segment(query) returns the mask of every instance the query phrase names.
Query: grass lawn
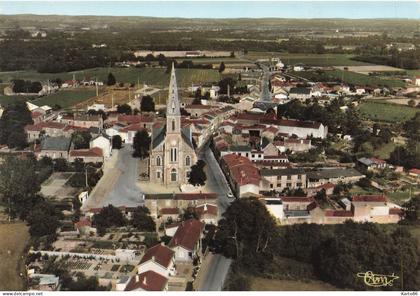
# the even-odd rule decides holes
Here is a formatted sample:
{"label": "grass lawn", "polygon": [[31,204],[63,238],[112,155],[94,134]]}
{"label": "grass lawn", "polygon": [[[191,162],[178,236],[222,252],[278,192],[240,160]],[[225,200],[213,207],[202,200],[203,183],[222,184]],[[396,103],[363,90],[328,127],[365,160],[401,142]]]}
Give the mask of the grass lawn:
{"label": "grass lawn", "polygon": [[382,146],[374,151],[374,156],[383,159],[388,159],[390,155],[391,152],[393,152],[396,146],[396,144],[392,142],[382,145]]}
{"label": "grass lawn", "polygon": [[256,277],[252,279],[251,288],[252,291],[335,291],[339,290],[339,289],[327,283],[320,281],[307,281],[307,282],[295,280],[285,280],[269,279]]}
{"label": "grass lawn", "polygon": [[[410,197],[410,190],[406,190],[408,191],[398,191],[390,193],[387,194],[391,201],[399,205],[401,205],[405,203]],[[413,193],[412,195],[414,195]]]}
{"label": "grass lawn", "polygon": [[86,100],[96,94],[95,90],[91,89],[78,89],[74,90],[60,90],[59,92],[46,96],[38,98],[31,102],[39,106],[46,105],[53,106],[56,104],[60,105],[63,108],[67,108],[74,105],[78,103]]}
{"label": "grass lawn", "polygon": [[279,57],[283,63],[290,64],[295,64],[302,63],[309,66],[351,66],[368,65],[370,64],[358,61],[350,60],[354,55],[344,54],[299,54],[295,53],[273,52],[247,52],[249,53],[243,57],[254,60],[265,58]]}
{"label": "grass lawn", "polygon": [[[64,81],[67,80],[71,80],[74,74],[75,79],[92,78],[98,79],[100,81],[106,81],[109,72],[112,72],[118,82],[132,83],[136,83],[139,81],[150,85],[163,86],[167,87],[169,83],[169,74],[165,73],[165,69],[161,68],[94,68],[81,71],[62,73],[40,73],[33,71],[0,72],[0,78],[4,81],[9,81],[15,78],[44,81],[48,79],[60,78]],[[177,69],[177,81],[179,86],[187,87],[194,83],[200,83],[218,81],[220,75],[217,70],[207,69]]]}
{"label": "grass lawn", "polygon": [[382,122],[403,122],[408,120],[414,117],[418,109],[406,106],[388,103],[368,100],[361,103],[359,107],[360,114],[366,119]]}
{"label": "grass lawn", "polygon": [[5,106],[6,106],[13,103],[20,102],[25,102],[32,99],[33,97],[32,98],[27,96],[8,96],[0,95],[0,105]]}
{"label": "grass lawn", "polygon": [[376,190],[376,189],[372,187],[368,188],[363,188],[356,185],[352,185],[354,186],[350,189],[350,193],[353,195],[363,195],[376,194],[380,194],[382,193]]}
{"label": "grass lawn", "polygon": [[1,236],[0,245],[0,291],[24,290],[25,286],[23,279],[19,275],[20,272],[25,273],[24,268],[24,263],[21,258],[26,245],[29,239],[28,227],[23,223],[13,223],[11,224],[0,224],[0,238]]}

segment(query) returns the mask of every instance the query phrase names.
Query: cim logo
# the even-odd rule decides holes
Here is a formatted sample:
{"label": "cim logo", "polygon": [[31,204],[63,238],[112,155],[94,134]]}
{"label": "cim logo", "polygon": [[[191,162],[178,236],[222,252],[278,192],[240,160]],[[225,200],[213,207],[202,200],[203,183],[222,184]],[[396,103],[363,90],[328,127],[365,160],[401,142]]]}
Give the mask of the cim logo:
{"label": "cim logo", "polygon": [[368,286],[375,287],[380,287],[393,286],[394,279],[395,280],[400,278],[393,273],[392,275],[375,274],[371,271],[364,272],[366,273],[361,272],[357,273],[357,276],[364,279],[364,283]]}

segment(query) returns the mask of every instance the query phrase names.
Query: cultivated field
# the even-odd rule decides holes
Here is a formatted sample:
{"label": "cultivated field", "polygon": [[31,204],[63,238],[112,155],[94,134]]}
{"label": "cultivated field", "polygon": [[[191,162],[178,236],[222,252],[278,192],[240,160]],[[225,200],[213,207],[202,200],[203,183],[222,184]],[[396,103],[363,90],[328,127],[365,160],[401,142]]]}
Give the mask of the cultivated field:
{"label": "cultivated field", "polygon": [[279,57],[283,63],[290,64],[295,64],[302,63],[309,66],[357,66],[370,65],[370,64],[358,61],[352,60],[353,55],[345,54],[300,54],[277,52],[250,52],[243,57],[254,60],[264,58]]}
{"label": "cultivated field", "polygon": [[400,123],[408,120],[414,117],[419,110],[415,108],[413,108],[406,106],[398,105],[385,102],[381,102],[369,100],[362,102],[359,106],[360,114],[365,118],[374,121],[383,122]]}
{"label": "cultivated field", "polygon": [[82,88],[80,89],[63,89],[56,93],[49,95],[36,99],[31,102],[39,106],[46,105],[53,106],[56,104],[60,105],[63,108],[67,108],[76,104],[80,102],[84,101],[93,96],[95,96],[95,90],[91,89]]}
{"label": "cultivated field", "polygon": [[[398,68],[393,67],[384,65],[367,65],[365,66],[350,66],[346,67],[348,71],[354,72],[367,75],[368,74],[372,72],[394,72],[399,71],[404,72],[405,70]],[[345,69],[345,66],[335,67],[341,70],[345,70],[344,67]]]}
{"label": "cultivated field", "polygon": [[[60,78],[64,81],[73,79],[73,74],[76,80],[91,79],[96,79],[99,81],[106,81],[109,73],[112,72],[118,82],[133,83],[139,82],[157,86],[167,86],[169,82],[169,74],[165,73],[165,69],[161,68],[94,68],[81,71],[68,72],[64,73],[40,73],[33,71],[0,72],[0,79],[4,81],[9,81],[17,78],[21,79],[45,81],[48,79]],[[203,83],[217,81],[219,80],[219,71],[210,69],[177,69],[177,75],[178,85],[184,87],[189,86],[193,83]]]}
{"label": "cultivated field", "polygon": [[23,252],[28,241],[29,235],[27,226],[23,223],[13,223],[11,224],[0,224],[0,290],[23,290],[25,286],[23,278],[20,277],[20,272],[25,273],[24,269]]}
{"label": "cultivated field", "polygon": [[340,290],[335,287],[324,282],[318,281],[307,281],[309,282],[290,280],[286,280],[268,279],[256,277],[252,280],[251,289],[253,291],[335,291]]}

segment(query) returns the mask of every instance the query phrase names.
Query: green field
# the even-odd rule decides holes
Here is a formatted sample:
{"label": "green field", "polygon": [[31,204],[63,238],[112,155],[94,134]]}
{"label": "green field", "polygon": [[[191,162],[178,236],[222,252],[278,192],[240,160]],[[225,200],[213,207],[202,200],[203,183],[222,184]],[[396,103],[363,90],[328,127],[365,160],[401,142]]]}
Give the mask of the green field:
{"label": "green field", "polygon": [[279,57],[283,63],[290,64],[295,64],[302,63],[309,66],[351,66],[370,65],[367,63],[351,60],[354,55],[344,54],[296,54],[292,53],[272,52],[250,52],[243,57],[254,60],[258,59],[275,57]]}
{"label": "green field", "polygon": [[391,152],[393,152],[396,146],[395,143],[391,142],[386,144],[385,144],[380,147],[373,152],[374,156],[383,159],[388,159],[390,155]]}
{"label": "green field", "polygon": [[33,100],[32,103],[40,106],[45,105],[53,106],[56,104],[60,105],[63,108],[67,108],[85,100],[93,96],[96,94],[95,90],[89,89],[78,89],[76,90],[62,90],[56,93]]}
{"label": "green field", "polygon": [[[118,82],[135,83],[139,82],[157,86],[167,86],[169,82],[169,74],[165,73],[165,69],[161,68],[95,68],[86,70],[64,73],[40,73],[32,71],[0,72],[0,79],[4,81],[9,81],[12,79],[43,80],[61,78],[63,81],[72,79],[74,74],[76,80],[81,80],[85,78],[98,79],[98,81],[106,81],[109,72],[112,72]],[[205,69],[177,69],[177,80],[179,85],[184,87],[189,86],[193,83],[217,82],[221,76],[217,70]]]}
{"label": "green field", "polygon": [[331,81],[338,79],[349,84],[365,86],[384,86],[392,88],[393,87],[400,87],[404,86],[404,82],[400,80],[392,79],[386,79],[367,75],[354,72],[335,69],[336,70],[331,70],[323,71],[322,75],[314,71],[309,71],[291,72],[291,74],[304,78],[311,80],[316,80],[316,76],[324,79],[327,78]]}
{"label": "green field", "polygon": [[361,103],[359,107],[360,114],[366,119],[372,120],[372,121],[397,123],[406,121],[414,117],[419,110],[415,108],[413,108],[406,106],[388,103],[381,101],[381,102],[369,100]]}
{"label": "green field", "polygon": [[63,108],[67,108],[85,100],[95,95],[95,90],[89,89],[78,89],[74,90],[60,90],[59,92],[49,95],[37,98],[25,96],[0,96],[0,105],[5,106],[12,103],[19,102],[23,102],[30,101],[35,104],[39,106],[48,105],[52,107],[57,104]]}

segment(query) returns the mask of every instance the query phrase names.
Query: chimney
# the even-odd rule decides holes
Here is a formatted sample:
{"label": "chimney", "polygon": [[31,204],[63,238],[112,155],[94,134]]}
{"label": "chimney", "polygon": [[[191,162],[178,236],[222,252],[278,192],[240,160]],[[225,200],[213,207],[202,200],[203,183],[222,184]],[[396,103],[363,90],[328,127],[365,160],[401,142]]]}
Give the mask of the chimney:
{"label": "chimney", "polygon": [[161,245],[161,246],[165,246],[164,242],[162,240]]}
{"label": "chimney", "polygon": [[147,281],[146,274],[143,279],[143,284],[146,285],[147,285]]}
{"label": "chimney", "polygon": [[152,256],[152,261],[155,261],[155,256]]}
{"label": "chimney", "polygon": [[137,273],[135,276],[135,282],[139,282],[139,276]]}

